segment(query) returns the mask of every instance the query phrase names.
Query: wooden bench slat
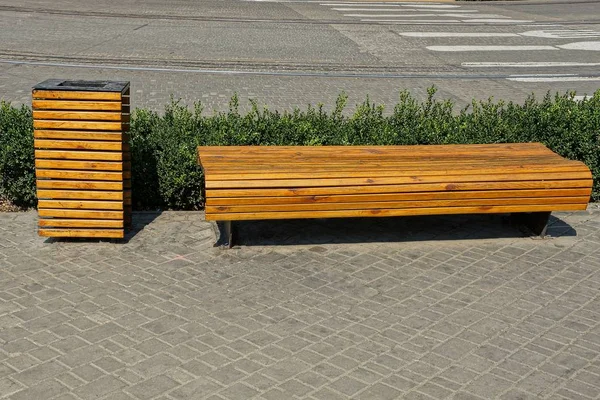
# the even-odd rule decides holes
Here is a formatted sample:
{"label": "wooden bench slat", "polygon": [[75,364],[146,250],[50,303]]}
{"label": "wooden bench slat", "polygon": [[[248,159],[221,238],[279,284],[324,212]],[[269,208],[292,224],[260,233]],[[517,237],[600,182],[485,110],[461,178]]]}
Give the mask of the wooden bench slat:
{"label": "wooden bench slat", "polygon": [[247,161],[242,159],[222,160],[213,162],[204,160],[202,164],[205,170],[221,170],[225,169],[236,170],[254,169],[258,170],[273,169],[290,169],[294,167],[310,167],[318,166],[325,169],[341,167],[364,166],[403,166],[420,165],[425,168],[430,166],[454,164],[465,165],[472,164],[476,165],[486,162],[495,165],[510,165],[520,163],[541,163],[549,165],[559,165],[577,163],[577,161],[563,160],[548,156],[499,157],[474,157],[468,158],[448,156],[444,158],[424,157],[415,157],[380,159],[355,158],[349,159],[329,159],[325,158],[317,159],[306,158],[294,160],[276,160],[272,158],[261,160]]}
{"label": "wooden bench slat", "polygon": [[123,115],[120,109],[117,111],[81,111],[59,110],[33,110],[33,118],[41,120],[59,120],[82,121],[120,121],[123,119]]}
{"label": "wooden bench slat", "polygon": [[34,129],[64,129],[85,130],[108,131],[122,131],[122,122],[108,122],[86,121],[51,120],[43,119],[34,119],[33,123]]}
{"label": "wooden bench slat", "polygon": [[53,209],[70,209],[103,210],[124,210],[125,202],[123,201],[100,201],[64,200],[50,200],[40,199],[38,202],[38,208]]}
{"label": "wooden bench slat", "polygon": [[108,181],[73,180],[39,179],[35,182],[38,189],[59,189],[57,190],[65,189],[98,190],[117,191],[121,191],[126,188],[131,187],[131,181],[116,181],[112,182]]}
{"label": "wooden bench slat", "polygon": [[124,233],[123,229],[74,229],[76,228],[68,229],[44,229],[40,228],[37,233],[43,237],[58,237],[62,238],[66,237],[73,238],[77,237],[88,238],[110,238],[119,239],[124,238]]}
{"label": "wooden bench slat", "polygon": [[393,209],[353,210],[323,211],[267,212],[206,214],[207,220],[252,220],[275,219],[292,219],[321,218],[372,217],[376,216],[380,217],[430,215],[463,214],[471,214],[527,212],[562,211],[569,211],[586,210],[587,204],[578,203],[570,204],[531,205],[509,206],[486,206],[464,207],[443,207],[421,208]]}
{"label": "wooden bench slat", "polygon": [[245,180],[215,181],[207,180],[205,184],[207,189],[246,188],[279,188],[318,187],[352,186],[389,185],[415,183],[444,183],[453,184],[465,182],[486,182],[491,180],[496,181],[521,181],[544,180],[578,180],[591,178],[591,172],[570,172],[528,173],[494,174],[493,177],[484,175],[422,175],[366,178],[302,179]]}
{"label": "wooden bench slat", "polygon": [[432,168],[439,166],[454,165],[475,165],[486,164],[493,165],[536,164],[552,165],[579,164],[577,161],[570,161],[565,162],[557,161],[553,158],[530,157],[510,158],[496,157],[492,159],[484,157],[467,159],[448,157],[444,159],[422,158],[392,159],[388,160],[382,159],[378,160],[356,159],[346,161],[330,160],[325,159],[317,161],[311,160],[304,161],[284,162],[277,162],[273,160],[265,160],[260,163],[243,162],[243,160],[234,160],[226,162],[208,163],[203,164],[204,170],[213,170],[216,172],[224,170],[239,171],[249,170],[262,171],[275,169],[284,171],[299,168],[313,168],[317,166],[321,167],[326,170],[340,168],[355,168],[359,166],[365,168],[376,168],[384,166],[395,167],[411,166],[415,167]]}
{"label": "wooden bench slat", "polygon": [[128,144],[116,141],[69,140],[56,140],[34,139],[34,147],[38,149],[62,149],[85,150],[115,151],[129,151],[129,146]]}
{"label": "wooden bench slat", "polygon": [[83,131],[79,130],[50,130],[36,129],[34,132],[34,138],[39,139],[50,139],[84,141],[90,142],[91,141],[108,141],[110,142],[115,141],[119,142],[124,140],[124,135],[120,132]]}
{"label": "wooden bench slat", "polygon": [[129,160],[130,156],[129,152],[120,152],[116,151],[112,152],[100,151],[79,151],[57,150],[39,150],[35,150],[35,159],[62,160],[86,160],[109,161],[120,161]]}
{"label": "wooden bench slat", "polygon": [[40,217],[70,218],[81,219],[123,219],[123,211],[112,211],[90,210],[76,210],[54,209],[38,209],[38,213]]}
{"label": "wooden bench slat", "polygon": [[591,188],[592,179],[581,179],[579,180],[547,180],[492,182],[471,182],[449,183],[390,185],[346,186],[332,187],[321,187],[287,188],[282,189],[276,188],[263,189],[259,188],[241,189],[215,189],[210,191],[210,197],[261,197],[284,196],[302,196],[323,195],[344,194],[391,193],[434,191],[488,190],[517,189],[556,189],[579,188]]}
{"label": "wooden bench slat", "polygon": [[124,221],[120,220],[85,219],[71,219],[51,218],[39,220],[39,226],[47,228],[55,227],[56,228],[124,228]]}
{"label": "wooden bench slat", "polygon": [[51,190],[38,188],[37,194],[38,199],[57,199],[64,200],[62,199],[83,200],[106,200],[123,201],[125,197],[125,193],[122,190],[118,191],[80,190]]}
{"label": "wooden bench slat", "polygon": [[546,154],[553,153],[543,145],[539,143],[510,143],[508,144],[477,144],[455,145],[413,145],[397,146],[393,145],[387,146],[203,146],[198,149],[200,157],[218,157],[230,155],[238,158],[242,157],[257,158],[273,157],[279,155],[285,157],[306,155],[332,157],[356,156],[360,155],[376,157],[382,157],[386,155],[399,156],[403,154],[421,155],[432,154],[469,154],[490,153],[494,154],[537,153]]}
{"label": "wooden bench slat", "polygon": [[547,153],[529,154],[514,152],[515,153],[487,154],[482,152],[474,154],[465,153],[435,154],[424,154],[404,153],[396,155],[389,155],[377,157],[365,155],[358,155],[354,156],[348,155],[334,157],[318,156],[308,154],[292,158],[288,157],[279,157],[264,155],[260,157],[211,156],[201,156],[202,164],[211,164],[233,165],[242,163],[251,164],[259,164],[272,162],[281,165],[285,162],[292,164],[307,162],[321,162],[325,164],[332,163],[346,163],[359,161],[364,162],[400,162],[427,160],[439,162],[444,162],[454,160],[480,160],[484,159],[489,161],[506,159],[509,160],[532,159],[555,160],[558,162],[570,161],[564,159],[558,155],[553,153]]}
{"label": "wooden bench slat", "polygon": [[532,198],[519,198],[469,199],[424,200],[414,201],[377,201],[346,203],[321,203],[287,204],[249,205],[214,206],[206,206],[206,213],[236,213],[259,212],[315,211],[332,210],[358,210],[381,209],[423,208],[438,207],[481,206],[496,206],[539,205],[568,204],[583,203],[588,201],[589,197],[554,197]]}
{"label": "wooden bench slat", "polygon": [[483,156],[473,157],[449,156],[443,158],[426,156],[422,157],[414,156],[407,157],[373,158],[360,157],[348,158],[316,158],[306,157],[294,159],[277,159],[273,157],[262,159],[249,159],[237,158],[233,159],[203,160],[202,164],[204,168],[209,169],[224,168],[239,169],[244,167],[263,168],[269,165],[274,165],[280,168],[284,168],[293,166],[314,165],[319,165],[325,168],[332,166],[342,166],[363,164],[366,165],[400,165],[420,163],[424,166],[429,162],[436,164],[460,163],[463,164],[476,163],[485,161],[500,164],[506,164],[522,162],[541,162],[551,164],[561,164],[566,161],[554,156],[544,155],[535,156],[531,155],[525,155],[521,157],[507,156],[496,156],[492,158]]}
{"label": "wooden bench slat", "polygon": [[87,161],[56,160],[40,159],[35,159],[35,167],[39,169],[69,169],[76,170],[99,171],[122,171],[130,168],[130,162]]}
{"label": "wooden bench slat", "polygon": [[116,111],[122,111],[122,105],[120,101],[89,101],[67,100],[48,100],[32,99],[32,108],[40,110],[77,110],[81,111],[85,110]]}
{"label": "wooden bench slat", "polygon": [[585,178],[588,172],[587,167],[578,163],[557,166],[537,165],[528,165],[493,167],[484,165],[474,166],[458,166],[439,168],[419,168],[415,166],[408,168],[397,169],[392,167],[376,170],[359,168],[351,170],[330,170],[323,172],[317,167],[310,171],[291,170],[287,172],[259,172],[217,173],[207,173],[206,182],[220,181],[249,180],[273,180],[296,179],[355,178],[366,177],[392,177],[411,176],[417,173],[421,176],[434,176],[468,174],[483,174],[490,175],[511,173],[566,172],[582,173]]}
{"label": "wooden bench slat", "polygon": [[116,181],[120,181],[131,178],[131,171],[116,172],[94,171],[59,170],[57,169],[36,169],[36,178],[52,178],[59,179],[82,180]]}
{"label": "wooden bench slat", "polygon": [[296,196],[292,197],[225,197],[221,198],[209,197],[205,200],[207,206],[250,205],[292,204],[335,203],[412,200],[439,200],[462,199],[516,198],[565,197],[589,197],[592,191],[586,187],[577,189],[557,189],[525,190],[461,191],[450,192],[446,191],[432,192],[392,193],[347,195]]}
{"label": "wooden bench slat", "polygon": [[66,91],[44,90],[33,90],[32,95],[33,99],[50,99],[93,100],[111,100],[120,101],[124,96],[119,92],[103,92],[99,91],[95,92],[81,91]]}

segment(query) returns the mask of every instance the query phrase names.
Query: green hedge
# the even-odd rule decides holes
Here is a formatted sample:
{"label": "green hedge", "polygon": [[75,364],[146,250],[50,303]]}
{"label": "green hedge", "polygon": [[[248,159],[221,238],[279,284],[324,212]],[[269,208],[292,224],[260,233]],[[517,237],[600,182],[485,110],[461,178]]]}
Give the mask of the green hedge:
{"label": "green hedge", "polygon": [[[592,171],[594,178],[593,201],[600,201],[600,90],[583,101],[574,100],[574,93],[548,95],[538,100],[532,95],[522,104],[491,100],[480,102],[475,101],[467,108],[458,111],[450,100],[435,99],[435,89],[431,88],[425,101],[419,102],[406,91],[400,93],[399,103],[389,113],[384,113],[384,107],[367,100],[358,106],[352,115],[344,113],[348,97],[340,95],[332,112],[326,112],[321,105],[282,113],[261,108],[253,101],[251,111],[245,115],[239,114],[237,97],[231,98],[229,111],[205,116],[201,104],[190,109],[176,102],[167,105],[163,114],[141,109],[136,110],[131,121],[132,175],[134,207],[138,209],[162,208],[181,209],[198,209],[202,207],[202,172],[197,164],[196,149],[197,145],[364,145],[541,142],[564,157],[585,162]],[[0,109],[0,195],[23,207],[35,206],[31,114],[27,107],[16,108],[3,103]]]}
{"label": "green hedge", "polygon": [[0,197],[8,200],[15,205],[25,208],[36,205],[34,159],[32,114],[31,109],[25,106],[19,107],[14,107],[5,102],[0,102]]}

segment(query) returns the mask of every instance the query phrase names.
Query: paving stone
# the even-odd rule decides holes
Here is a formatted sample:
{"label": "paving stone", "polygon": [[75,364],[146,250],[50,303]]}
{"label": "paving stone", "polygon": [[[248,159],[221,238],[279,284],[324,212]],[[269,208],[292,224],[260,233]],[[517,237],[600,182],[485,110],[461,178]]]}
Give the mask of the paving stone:
{"label": "paving stone", "polygon": [[144,400],[153,398],[165,392],[178,386],[178,383],[172,379],[164,375],[158,375],[131,387],[127,387],[126,391],[131,394],[136,398]]}
{"label": "paving stone", "polygon": [[20,400],[45,400],[49,398],[63,394],[64,394],[70,390],[67,387],[55,380],[47,380],[40,383],[35,384],[15,393],[11,397],[11,399]]}
{"label": "paving stone", "polygon": [[175,389],[169,393],[169,396],[178,399],[195,399],[204,397],[216,392],[222,388],[221,386],[207,379],[201,378],[196,378],[189,383],[180,386]]}
{"label": "paving stone", "polygon": [[367,386],[366,384],[349,377],[343,377],[338,379],[330,384],[329,386],[339,392],[344,394],[348,396],[352,396]]}
{"label": "paving stone", "polygon": [[485,398],[495,397],[499,395],[504,391],[511,387],[511,382],[490,374],[485,374],[480,377],[476,379],[470,384],[465,389],[470,392]]}
{"label": "paving stone", "polygon": [[370,386],[365,390],[358,395],[357,398],[363,400],[392,400],[400,398],[402,392],[398,390],[384,384],[380,383],[375,384]]}
{"label": "paving stone", "polygon": [[259,392],[245,384],[241,383],[237,383],[220,392],[219,395],[227,399],[236,400],[243,400],[251,398],[259,393]]}
{"label": "paving stone", "polygon": [[49,361],[35,366],[17,374],[12,375],[12,378],[18,381],[24,385],[28,386],[43,380],[50,378],[63,372],[67,370],[67,368],[59,363],[55,361]]}
{"label": "paving stone", "polygon": [[110,393],[118,390],[127,385],[118,379],[112,376],[108,375],[104,375],[98,379],[80,387],[74,390],[74,394],[82,398],[90,399],[91,398],[99,398],[104,396]]}
{"label": "paving stone", "polygon": [[0,392],[4,396],[8,396],[17,392],[23,388],[23,386],[17,382],[11,379],[3,377],[4,378],[0,378]]}

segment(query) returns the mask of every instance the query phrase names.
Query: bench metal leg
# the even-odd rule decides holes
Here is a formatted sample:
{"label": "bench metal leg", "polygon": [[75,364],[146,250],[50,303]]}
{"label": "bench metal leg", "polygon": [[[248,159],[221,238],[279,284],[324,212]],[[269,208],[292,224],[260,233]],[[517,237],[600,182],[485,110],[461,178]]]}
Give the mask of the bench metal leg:
{"label": "bench metal leg", "polygon": [[536,235],[542,237],[546,235],[548,224],[548,222],[551,212],[532,212],[530,213],[518,213],[512,214],[517,218],[517,222],[522,224],[526,226]]}
{"label": "bench metal leg", "polygon": [[235,227],[232,221],[218,221],[217,224],[219,232],[219,236],[216,243],[215,242],[214,247],[229,248],[233,247],[235,239]]}

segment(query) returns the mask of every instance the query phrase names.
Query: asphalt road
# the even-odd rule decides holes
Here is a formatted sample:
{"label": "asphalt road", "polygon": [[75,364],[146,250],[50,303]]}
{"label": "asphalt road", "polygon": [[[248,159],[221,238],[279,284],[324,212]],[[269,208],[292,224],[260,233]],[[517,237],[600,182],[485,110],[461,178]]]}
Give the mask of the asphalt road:
{"label": "asphalt road", "polygon": [[300,1],[183,0],[165,1],[106,0],[80,1],[3,0],[0,6],[0,98],[16,103],[29,103],[31,85],[48,78],[131,80],[134,105],[161,110],[171,95],[189,105],[200,99],[208,110],[224,110],[233,93],[239,94],[243,108],[248,109],[248,99],[281,110],[318,103],[330,106],[342,90],[350,96],[350,104],[361,102],[366,96],[389,107],[396,103],[400,90],[407,89],[422,99],[428,86],[436,85],[439,98],[453,98],[460,107],[474,100],[490,98],[522,101],[531,93],[576,91],[579,97],[600,89],[600,0],[479,2]]}

